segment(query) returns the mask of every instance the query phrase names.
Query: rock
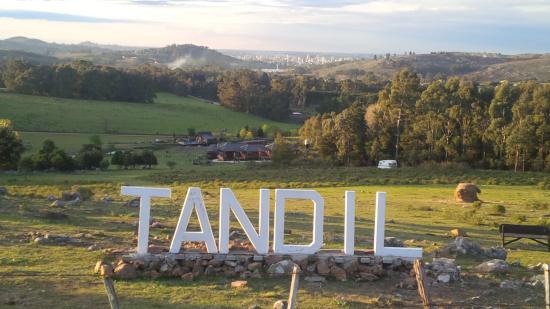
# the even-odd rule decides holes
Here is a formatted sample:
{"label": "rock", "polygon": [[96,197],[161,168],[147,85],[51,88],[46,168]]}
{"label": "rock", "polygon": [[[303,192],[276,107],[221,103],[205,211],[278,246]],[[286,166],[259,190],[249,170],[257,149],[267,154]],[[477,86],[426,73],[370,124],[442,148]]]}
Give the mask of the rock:
{"label": "rock", "polygon": [[81,197],[79,193],[77,192],[63,192],[61,198],[62,201],[71,201],[77,199],[81,199]]}
{"label": "rock", "polygon": [[344,262],[342,268],[349,274],[355,273],[358,269],[359,264],[357,259],[351,259],[349,260]]}
{"label": "rock", "polygon": [[475,184],[469,183],[459,183],[456,188],[454,194],[456,202],[461,203],[472,203],[479,200],[477,194],[481,193],[481,190]]}
{"label": "rock", "polygon": [[325,259],[320,259],[317,263],[317,273],[320,275],[329,275],[330,273],[330,267],[328,261]]}
{"label": "rock", "polygon": [[233,261],[225,261],[224,264],[230,267],[235,267],[237,266],[237,262]]}
{"label": "rock", "polygon": [[483,257],[484,256],[488,258],[495,259],[506,260],[507,256],[507,252],[505,248],[501,247],[492,247],[488,249],[484,249],[483,253]]}
{"label": "rock", "polygon": [[181,276],[181,280],[182,279],[186,281],[193,281],[195,276],[194,275],[192,272],[188,272],[190,273],[187,273]]}
{"label": "rock", "polygon": [[288,274],[292,273],[293,269],[296,264],[290,260],[283,260],[272,265],[268,268],[267,272],[270,274],[277,275]]}
{"label": "rock", "polygon": [[104,196],[101,200],[101,201],[104,205],[108,205],[110,204],[115,200],[109,196]]}
{"label": "rock", "polygon": [[236,273],[241,273],[247,270],[246,269],[245,267],[241,265],[237,265],[234,270],[235,270]]}
{"label": "rock", "polygon": [[162,228],[164,227],[160,222],[156,221],[154,222],[149,226],[152,228]]}
{"label": "rock", "polygon": [[499,247],[483,248],[476,242],[464,237],[459,236],[443,248],[439,253],[440,256],[453,255],[459,254],[462,255],[474,257],[483,257],[491,259],[500,259],[505,260],[507,256],[507,252],[505,248]]}
{"label": "rock", "polygon": [[529,286],[537,288],[538,287],[543,287],[544,285],[544,275],[542,274],[533,276],[531,278],[530,277],[527,283]]}
{"label": "rock", "polygon": [[0,187],[0,196],[4,196],[8,194],[8,192],[6,188],[4,187]]}
{"label": "rock", "polygon": [[125,205],[129,207],[139,207],[140,205],[140,198],[137,198],[133,199],[127,202]]}
{"label": "rock", "polygon": [[122,263],[118,265],[117,265],[114,271],[115,276],[120,279],[133,279],[137,277],[137,273],[135,268],[132,264],[126,263]]}
{"label": "rock", "polygon": [[58,199],[53,195],[48,195],[50,196],[47,196],[46,200],[52,202]]}
{"label": "rock", "polygon": [[99,274],[100,276],[105,277],[111,277],[115,274],[114,273],[112,266],[108,264],[102,264],[100,267]]}
{"label": "rock", "polygon": [[488,261],[484,262],[474,268],[479,272],[492,273],[504,273],[508,271],[508,265],[504,260],[495,259]]}
{"label": "rock", "polygon": [[439,282],[445,283],[458,281],[460,278],[460,268],[456,263],[454,259],[444,258],[434,258],[430,265],[430,269],[434,272],[436,277]]}
{"label": "rock", "polygon": [[262,267],[262,263],[260,262],[252,262],[254,263],[250,263],[247,267],[248,270],[253,271],[258,270],[256,269],[261,269]]}
{"label": "rock", "polygon": [[247,238],[246,234],[240,231],[236,230],[233,230],[235,231],[230,232],[229,238],[232,239],[247,239]]}
{"label": "rock", "polygon": [[51,206],[49,207],[56,208],[60,208],[65,206],[65,202],[64,202],[60,200],[56,200],[48,206]]}
{"label": "rock", "polygon": [[311,283],[322,283],[326,282],[326,281],[325,277],[316,275],[311,275],[313,276],[306,276],[304,279],[304,281]]}
{"label": "rock", "polygon": [[500,288],[507,289],[517,289],[521,287],[521,282],[513,280],[505,280],[500,283]]}
{"label": "rock", "polygon": [[216,268],[212,265],[208,265],[205,270],[204,273],[205,276],[211,276],[216,274]]}
{"label": "rock", "polygon": [[346,281],[347,279],[347,275],[345,270],[335,265],[333,265],[330,269],[330,274],[340,281]]}
{"label": "rock", "polygon": [[265,257],[265,263],[267,266],[271,266],[271,265],[281,261],[283,260],[283,257],[279,255],[269,255]]}
{"label": "rock", "polygon": [[450,236],[454,238],[459,237],[465,237],[467,236],[467,232],[465,230],[458,228],[454,228],[456,229],[452,229],[449,233]]}
{"label": "rock", "polygon": [[64,204],[67,206],[78,206],[82,203],[81,202],[80,198],[76,198],[76,199],[69,201]]}
{"label": "rock", "polygon": [[415,278],[409,277],[410,278],[406,278],[399,283],[398,286],[399,288],[410,289],[408,290],[413,290],[417,288],[417,283]]}
{"label": "rock", "polygon": [[283,300],[279,300],[275,302],[273,306],[273,309],[287,309],[288,304],[287,301]]}
{"label": "rock", "polygon": [[234,288],[242,288],[247,286],[248,282],[245,280],[237,280],[239,281],[235,281],[231,282],[231,287]]}
{"label": "rock", "polygon": [[71,189],[73,190],[72,194],[73,196],[72,200],[74,200],[78,198],[79,200],[84,201],[90,200],[93,195],[94,195],[92,190],[90,188],[86,187],[77,186],[73,186]]}
{"label": "rock", "polygon": [[91,245],[88,247],[87,248],[88,251],[94,251],[99,250],[102,248],[98,245],[96,244],[92,244],[94,245]]}
{"label": "rock", "polygon": [[395,237],[386,237],[384,240],[384,246],[389,247],[404,247],[404,245],[403,241]]}
{"label": "rock", "polygon": [[42,244],[43,244],[47,242],[47,239],[43,237],[36,237],[33,241],[35,242],[33,243]]}
{"label": "rock", "polygon": [[449,283],[451,280],[451,276],[448,274],[441,274],[437,276],[437,281],[443,283]]}

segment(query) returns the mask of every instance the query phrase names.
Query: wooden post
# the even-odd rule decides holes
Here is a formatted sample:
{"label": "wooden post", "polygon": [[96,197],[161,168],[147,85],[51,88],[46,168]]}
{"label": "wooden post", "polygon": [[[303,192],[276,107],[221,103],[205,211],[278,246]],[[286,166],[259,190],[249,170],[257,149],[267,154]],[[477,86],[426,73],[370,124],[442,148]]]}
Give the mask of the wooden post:
{"label": "wooden post", "polygon": [[544,272],[545,294],[545,301],[546,309],[550,309],[550,281],[549,270],[549,266],[548,264],[544,264],[543,266]]}
{"label": "wooden post", "polygon": [[112,279],[108,277],[103,277],[103,281],[106,291],[111,309],[120,309],[118,298],[114,287]]}
{"label": "wooden post", "polygon": [[429,309],[433,308],[431,299],[428,288],[426,285],[425,280],[425,273],[423,268],[423,264],[420,260],[416,259],[414,263],[414,270],[416,275],[416,279],[418,287],[418,291],[423,304],[424,308]]}
{"label": "wooden post", "polygon": [[289,297],[288,300],[287,309],[295,309],[296,305],[296,301],[299,287],[299,283],[300,269],[298,265],[294,265],[294,266],[292,274],[292,278]]}

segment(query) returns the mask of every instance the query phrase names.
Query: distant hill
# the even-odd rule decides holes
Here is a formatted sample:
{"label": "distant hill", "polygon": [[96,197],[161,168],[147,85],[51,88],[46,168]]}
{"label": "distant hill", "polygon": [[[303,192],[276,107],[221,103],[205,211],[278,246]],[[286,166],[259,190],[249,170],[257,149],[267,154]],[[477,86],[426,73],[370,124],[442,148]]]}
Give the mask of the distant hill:
{"label": "distant hill", "polygon": [[471,53],[435,53],[414,55],[397,56],[381,59],[361,60],[310,69],[312,74],[339,79],[354,77],[360,77],[370,72],[380,77],[389,79],[396,72],[403,69],[408,69],[419,73],[424,79],[429,80],[441,76],[460,76],[481,81],[520,80],[532,79],[542,81],[550,81],[550,55],[523,55],[513,56],[497,54]]}
{"label": "distant hill", "polygon": [[34,64],[53,64],[61,61],[57,58],[31,53],[26,52],[22,51],[12,50],[0,50],[0,64],[4,62],[9,59],[16,59],[25,61]]}
{"label": "distant hill", "polygon": [[97,64],[126,67],[135,66],[146,64],[163,65],[173,68],[179,67],[216,66],[227,68],[271,68],[272,65],[260,62],[244,61],[221,53],[203,46],[189,44],[179,45],[172,45],[161,48],[143,48],[112,45],[102,45],[87,41],[79,44],[65,44],[51,43],[40,40],[23,37],[14,37],[0,41],[0,51],[20,51],[37,54],[69,61],[79,59],[89,60]]}

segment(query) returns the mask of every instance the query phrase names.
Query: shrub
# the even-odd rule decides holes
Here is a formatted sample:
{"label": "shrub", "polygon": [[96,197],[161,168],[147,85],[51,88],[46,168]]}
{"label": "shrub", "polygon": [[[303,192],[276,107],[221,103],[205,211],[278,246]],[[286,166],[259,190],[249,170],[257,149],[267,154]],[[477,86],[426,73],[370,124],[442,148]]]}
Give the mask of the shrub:
{"label": "shrub", "polygon": [[493,205],[493,208],[492,206],[493,213],[503,215],[506,213],[506,209],[505,206],[501,205]]}
{"label": "shrub", "polygon": [[99,167],[102,171],[104,171],[108,170],[108,169],[110,165],[110,164],[109,160],[105,158],[105,159],[102,160]]}
{"label": "shrub", "polygon": [[81,168],[86,169],[94,169],[99,168],[101,163],[103,159],[103,155],[101,147],[93,144],[87,144],[82,146],[77,156],[77,160]]}
{"label": "shrub", "polygon": [[29,172],[34,170],[34,161],[32,156],[27,156],[22,158],[21,158],[18,165],[18,170],[24,172]]}
{"label": "shrub", "polygon": [[23,144],[18,134],[13,129],[10,121],[6,119],[0,119],[0,170],[4,170],[13,169],[17,168],[18,163],[21,157],[21,155],[24,149]]}
{"label": "shrub", "polygon": [[78,186],[74,186],[70,189],[74,192],[77,192],[80,196],[80,197],[83,201],[88,200],[95,194],[93,192],[91,188]]}
{"label": "shrub", "polygon": [[522,223],[526,221],[527,221],[527,217],[524,215],[514,215],[513,218],[512,218],[514,222],[518,223]]}

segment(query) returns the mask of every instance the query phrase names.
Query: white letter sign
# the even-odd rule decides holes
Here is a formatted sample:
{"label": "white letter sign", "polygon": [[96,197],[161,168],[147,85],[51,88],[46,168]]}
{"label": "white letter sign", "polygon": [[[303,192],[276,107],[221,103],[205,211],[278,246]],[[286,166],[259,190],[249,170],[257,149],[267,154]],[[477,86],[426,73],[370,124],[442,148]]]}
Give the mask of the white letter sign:
{"label": "white letter sign", "polygon": [[158,197],[171,198],[171,190],[164,188],[131,187],[126,186],[122,186],[121,191],[121,195],[133,196],[140,197],[140,205],[139,218],[138,235],[137,254],[148,254],[149,225],[150,213],[150,205],[151,197]]}
{"label": "white letter sign", "polygon": [[227,188],[222,188],[220,191],[219,236],[219,252],[225,254],[229,252],[229,222],[230,210],[232,210],[235,216],[241,225],[251,243],[255,248],[258,254],[267,254],[269,249],[269,189],[260,189],[259,214],[259,224],[258,233],[256,233],[250,220],[245,213],[232,191]]}
{"label": "white letter sign", "polygon": [[[200,188],[190,187],[188,190],[184,203],[172,241],[170,248],[170,253],[179,253],[183,241],[198,241],[205,242],[208,253],[217,253],[217,248],[213,234],[207,214],[206,209]],[[201,229],[201,232],[188,232],[187,229],[190,217],[193,210],[195,208]]]}
{"label": "white letter sign", "polygon": [[355,228],[355,191],[345,191],[345,213],[344,236],[344,255],[354,255]]}
{"label": "white letter sign", "polygon": [[410,248],[388,247],[384,247],[385,229],[386,196],[386,192],[377,192],[376,197],[375,222],[374,233],[374,250],[375,256],[391,256],[407,258],[422,258],[422,248]]}
{"label": "white letter sign", "polygon": [[[316,191],[311,190],[276,189],[275,192],[276,197],[275,202],[274,231],[274,239],[273,244],[274,252],[280,254],[314,254],[322,247],[323,239],[324,199]],[[313,240],[311,244],[307,245],[284,245],[284,216],[285,200],[287,199],[300,199],[313,201],[314,206],[313,225]]]}

